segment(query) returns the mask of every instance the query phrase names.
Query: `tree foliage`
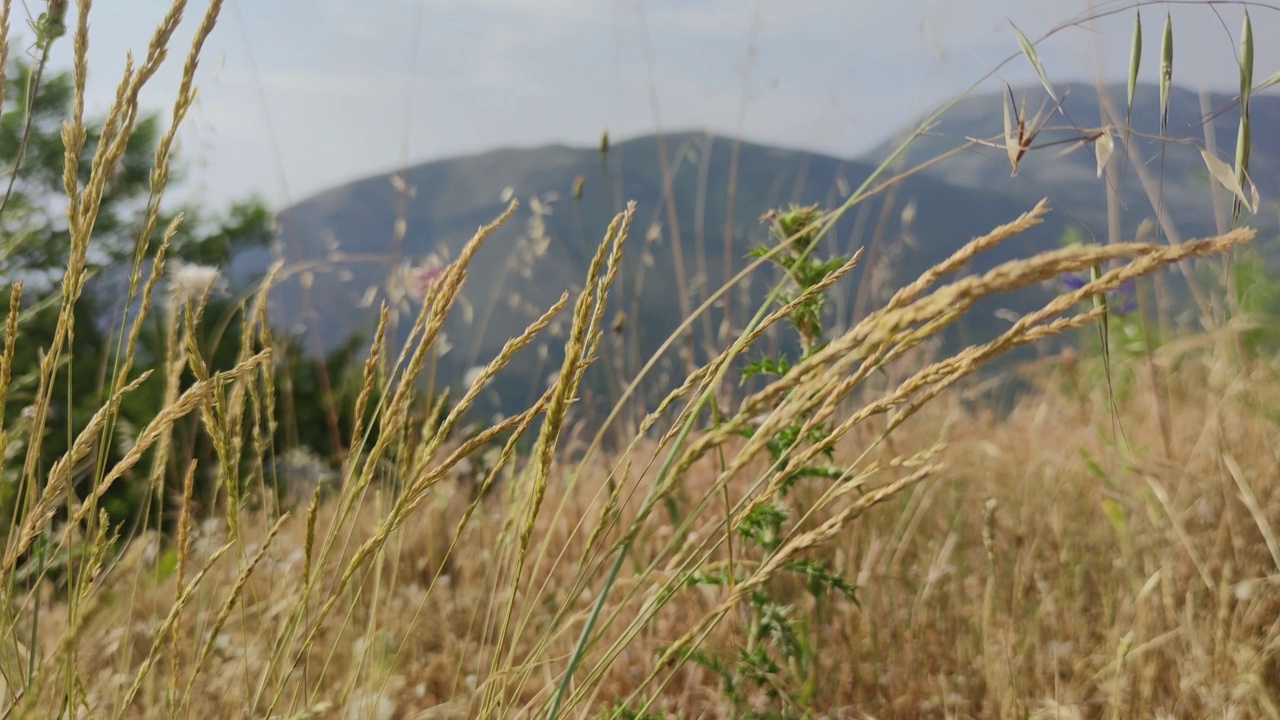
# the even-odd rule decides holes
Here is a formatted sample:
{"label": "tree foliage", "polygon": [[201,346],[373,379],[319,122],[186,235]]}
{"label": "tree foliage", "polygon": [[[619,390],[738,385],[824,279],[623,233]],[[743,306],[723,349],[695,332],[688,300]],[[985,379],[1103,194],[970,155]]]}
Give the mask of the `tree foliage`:
{"label": "tree foliage", "polygon": [[[0,116],[0,234],[0,282],[23,282],[23,304],[13,362],[13,379],[3,411],[8,438],[0,464],[0,528],[7,527],[18,497],[17,480],[30,439],[26,411],[37,391],[40,358],[53,341],[57,314],[56,298],[71,246],[65,209],[63,122],[71,114],[74,92],[70,73],[36,73],[34,66],[15,57],[11,59],[3,112]],[[153,201],[151,179],[154,156],[163,126],[160,114],[139,117],[119,166],[106,187],[93,231],[88,260],[89,282],[77,302],[74,328],[54,384],[52,412],[41,443],[40,462],[45,469],[66,452],[70,442],[102,405],[117,353],[123,318],[137,309],[138,298],[128,299],[128,281],[136,260],[147,272],[160,244],[153,237],[145,257],[136,258],[146,206]],[[273,216],[260,199],[248,198],[218,209],[188,201],[162,210],[157,227],[164,228],[181,212],[184,216],[167,252],[167,261],[219,266],[227,264],[236,250],[270,241],[273,233]],[[159,372],[126,398],[109,440],[73,471],[73,482],[83,483],[101,461],[114,462],[132,445],[136,431],[157,415],[163,403],[163,372]],[[215,297],[201,318],[198,333],[215,370],[230,364],[236,355],[239,332],[214,332],[229,319],[233,329],[242,309],[231,297]],[[194,417],[175,431],[176,460],[164,473],[165,495],[180,482],[190,460],[210,457]],[[162,306],[152,313],[138,341],[133,378],[162,364],[166,341]],[[103,505],[116,519],[137,518],[146,494],[135,476],[115,485]],[[76,182],[84,184],[104,125],[101,119],[86,124],[87,137]],[[142,475],[150,465],[142,461],[135,470]]]}

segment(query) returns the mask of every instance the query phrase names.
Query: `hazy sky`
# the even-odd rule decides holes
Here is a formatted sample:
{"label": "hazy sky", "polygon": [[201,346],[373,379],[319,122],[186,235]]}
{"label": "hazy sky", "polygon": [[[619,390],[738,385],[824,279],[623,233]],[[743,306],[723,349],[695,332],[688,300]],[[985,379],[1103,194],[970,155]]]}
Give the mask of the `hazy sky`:
{"label": "hazy sky", "polygon": [[[1033,39],[1091,12],[1082,0],[228,0],[199,70],[199,101],[181,135],[181,159],[189,167],[188,187],[217,203],[258,191],[278,206],[355,178],[413,163],[504,146],[529,146],[552,141],[594,146],[605,127],[615,139],[663,129],[710,129],[755,140],[852,157],[965,88],[1018,51],[1011,20]],[[1173,6],[1176,45],[1175,81],[1230,90],[1236,84],[1235,45],[1243,12],[1238,4],[1210,7]],[[1107,20],[1062,31],[1041,45],[1040,55],[1052,80],[1093,80],[1101,66],[1109,79],[1124,79],[1133,17],[1132,5],[1098,1],[1092,12],[1124,9]],[[91,21],[90,110],[104,111],[129,48],[140,54],[167,0],[97,0]],[[1280,31],[1276,12],[1254,10],[1258,79],[1280,69],[1280,47],[1264,40]],[[1143,76],[1152,81],[1158,74],[1158,39],[1166,5],[1149,5],[1142,12],[1147,36]],[[181,45],[144,99],[158,110],[170,104],[185,47]],[[1020,55],[1000,69],[994,82],[1035,80]],[[189,40],[205,4],[192,0],[178,43]],[[55,50],[54,65],[66,68],[72,48],[64,40]]]}

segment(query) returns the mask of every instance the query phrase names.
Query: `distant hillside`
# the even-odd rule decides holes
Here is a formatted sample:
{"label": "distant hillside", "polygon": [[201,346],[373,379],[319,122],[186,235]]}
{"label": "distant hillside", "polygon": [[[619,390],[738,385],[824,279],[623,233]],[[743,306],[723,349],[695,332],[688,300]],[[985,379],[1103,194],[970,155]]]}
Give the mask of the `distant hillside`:
{"label": "distant hillside", "polygon": [[[388,174],[359,180],[307,199],[281,213],[282,251],[291,262],[321,259],[333,251],[363,259],[315,271],[310,293],[315,316],[304,315],[299,275],[283,283],[273,298],[273,318],[331,349],[372,328],[378,294],[390,272],[397,211],[403,203],[406,231],[400,258],[416,262],[431,253],[451,259],[476,228],[500,214],[509,195],[523,203],[516,217],[489,239],[472,265],[462,304],[445,328],[453,348],[442,360],[437,378],[455,385],[469,366],[484,362],[566,288],[579,288],[589,259],[611,217],[630,199],[639,203],[624,268],[610,311],[626,313],[622,335],[604,349],[606,366],[622,367],[628,376],[678,327],[681,317],[675,240],[663,200],[659,138],[643,137],[613,145],[604,157],[595,146],[506,149],[423,164],[407,170],[411,198],[403,199]],[[869,245],[875,250],[839,291],[840,299],[831,309],[833,327],[850,322],[860,285],[873,302],[971,238],[1017,216],[1046,195],[1055,209],[1050,221],[981,260],[977,270],[1003,260],[1055,246],[1069,225],[1105,241],[1105,186],[1096,176],[1092,148],[1064,154],[1057,147],[1031,152],[1014,179],[1002,150],[977,147],[914,175],[848,213],[828,240],[842,254]],[[735,274],[768,229],[757,221],[763,212],[792,201],[834,207],[869,174],[892,144],[857,161],[745,143],[739,146],[735,182],[731,183],[733,140],[701,133],[679,133],[665,136],[689,305],[695,308],[724,283],[726,263]],[[1185,237],[1210,233],[1214,227],[1207,174],[1194,144],[1170,142],[1165,145],[1163,192],[1169,211]],[[999,95],[966,98],[908,152],[908,161],[919,162],[957,146],[966,136],[992,137],[1003,131]],[[542,352],[532,347],[494,387],[490,399],[494,408],[513,407],[533,398],[559,361],[552,340]],[[1265,198],[1280,190],[1280,138],[1271,130],[1280,116],[1280,100],[1272,97],[1256,98],[1253,174]],[[1069,118],[1055,117],[1038,141],[1047,142],[1078,132],[1063,125],[1098,126],[1099,111],[1093,88],[1071,86],[1064,107]],[[979,307],[951,336],[952,340],[989,335],[1003,325],[1001,309],[1024,310],[1046,287]],[[1181,89],[1173,94],[1170,136],[1203,142],[1198,97]],[[755,275],[731,296],[732,325],[738,328],[757,307],[775,274]],[[1128,237],[1151,211],[1131,167],[1124,177],[1122,224]],[[725,305],[719,302],[692,330],[700,358],[717,345],[714,334],[724,317]],[[1156,90],[1140,87],[1133,126],[1141,133],[1155,134]],[[1214,123],[1220,155],[1229,159],[1235,136],[1236,112],[1228,109]],[[271,255],[260,249],[239,255],[233,270],[241,279],[262,271]],[[1141,140],[1147,171],[1159,180],[1158,143]],[[1038,109],[1043,89],[1016,92]],[[571,196],[577,177],[585,183],[581,199]],[[1231,98],[1214,96],[1210,107],[1227,107]],[[1122,111],[1123,91],[1112,87],[1113,100]],[[1260,224],[1274,227],[1274,211],[1267,211]]]}

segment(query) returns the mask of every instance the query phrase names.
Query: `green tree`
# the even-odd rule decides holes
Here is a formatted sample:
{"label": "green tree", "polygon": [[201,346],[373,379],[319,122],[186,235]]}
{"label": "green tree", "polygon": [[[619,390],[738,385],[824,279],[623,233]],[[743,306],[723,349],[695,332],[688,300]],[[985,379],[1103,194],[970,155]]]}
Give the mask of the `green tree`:
{"label": "green tree", "polygon": [[[70,236],[65,215],[63,120],[71,115],[74,92],[70,74],[45,72],[35,83],[35,66],[11,57],[4,110],[0,117],[0,222],[0,282],[24,282],[24,305],[13,364],[13,380],[4,409],[4,427],[12,431],[0,469],[0,528],[7,529],[17,495],[17,480],[29,438],[22,437],[23,409],[36,397],[40,354],[51,344],[57,316],[56,304],[39,300],[54,296],[67,262]],[[54,412],[44,431],[40,461],[46,468],[66,451],[69,443],[103,402],[105,381],[111,374],[123,317],[138,306],[136,298],[126,307],[128,282],[151,193],[151,172],[162,123],[158,114],[139,117],[119,166],[105,189],[94,230],[88,262],[91,279],[77,303],[76,323],[54,387]],[[156,226],[163,228],[181,211],[185,217],[170,245],[166,261],[225,266],[237,249],[267,242],[273,234],[271,214],[260,200],[250,198],[222,210],[189,203],[163,211]],[[163,373],[159,372],[128,398],[107,446],[98,449],[75,475],[86,479],[100,460],[113,461],[129,446],[130,432],[154,418],[162,404]],[[157,367],[164,356],[163,309],[159,309],[140,339],[133,376]],[[104,507],[116,518],[135,516],[146,493],[127,477],[104,500]],[[240,311],[231,300],[217,299],[200,319],[201,342],[213,342],[213,326],[227,312],[234,322]],[[216,345],[204,348],[216,369],[229,366],[236,354],[239,332],[218,334]],[[183,442],[177,462],[204,454],[195,417],[174,432]],[[87,124],[87,139],[79,165],[80,183],[85,183],[103,125],[101,120]],[[185,468],[172,463],[165,477],[169,487]],[[153,240],[142,267],[148,268],[159,243]],[[142,474],[150,464],[144,462],[135,467]]]}

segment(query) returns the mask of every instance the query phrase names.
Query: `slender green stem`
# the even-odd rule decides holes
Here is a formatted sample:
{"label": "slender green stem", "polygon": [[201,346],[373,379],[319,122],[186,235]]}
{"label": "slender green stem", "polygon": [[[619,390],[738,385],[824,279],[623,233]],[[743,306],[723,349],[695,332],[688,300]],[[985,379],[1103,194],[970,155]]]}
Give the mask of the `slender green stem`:
{"label": "slender green stem", "polygon": [[0,218],[3,218],[5,210],[12,196],[24,157],[31,133],[35,114],[35,103],[44,71],[47,65],[52,44],[52,37],[41,41],[42,51],[38,64],[28,79],[27,87],[24,94],[25,98],[24,121],[23,130],[4,196],[0,201]]}

